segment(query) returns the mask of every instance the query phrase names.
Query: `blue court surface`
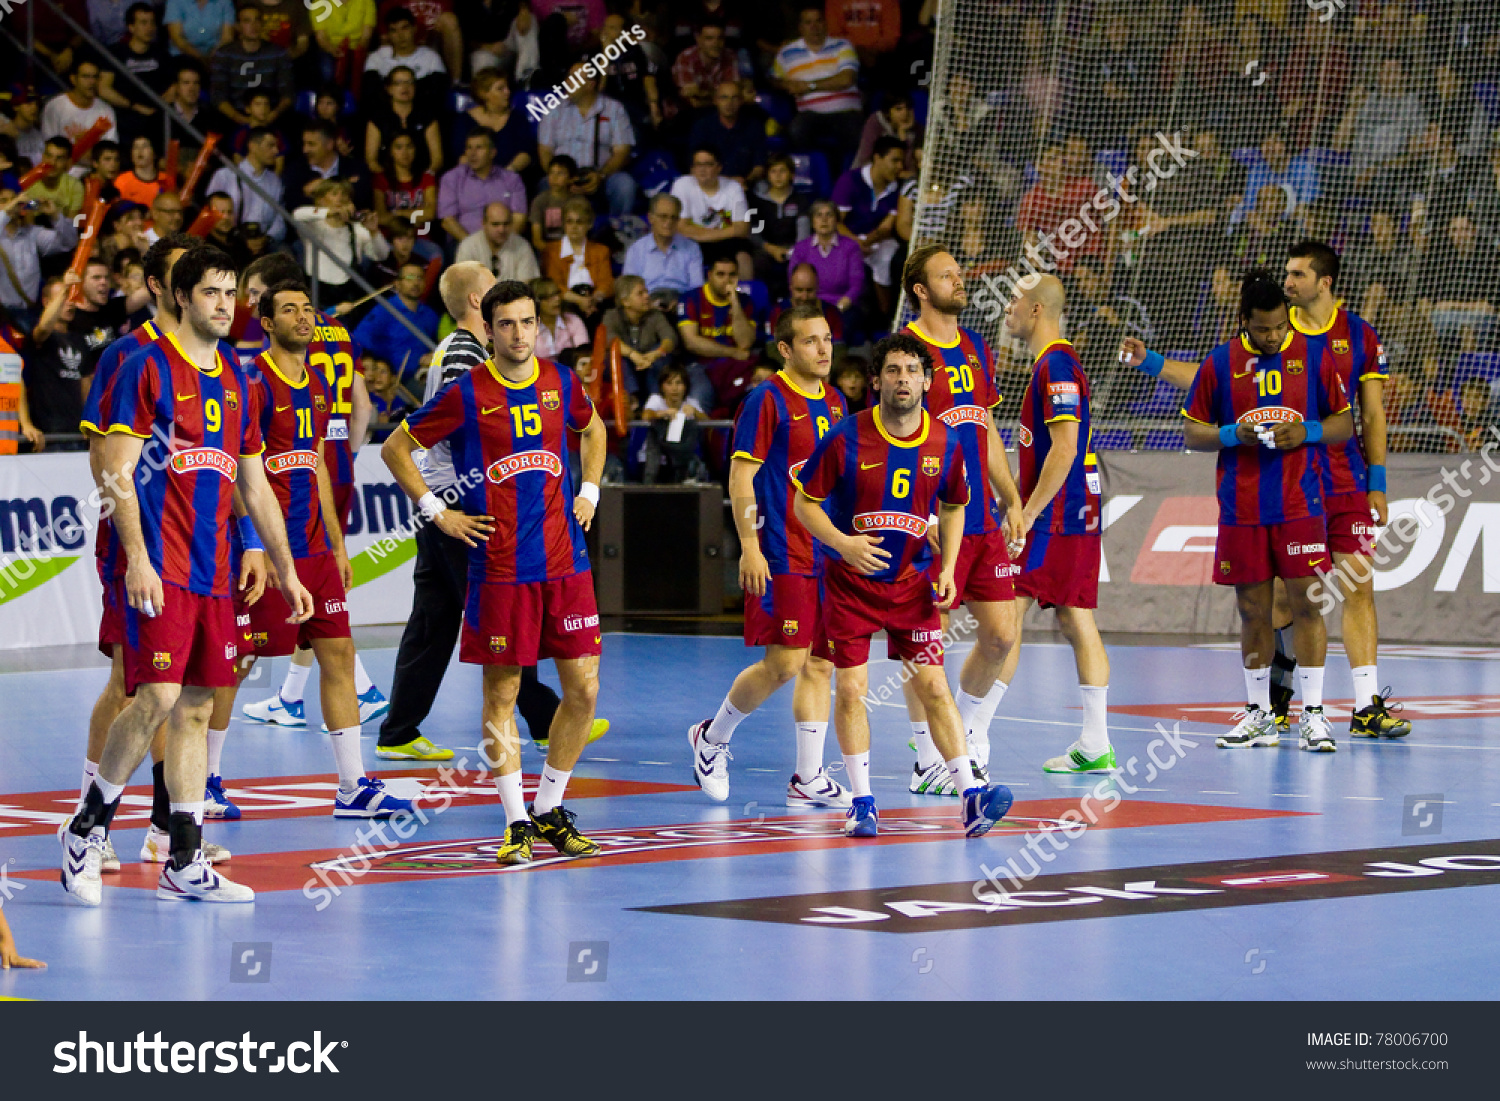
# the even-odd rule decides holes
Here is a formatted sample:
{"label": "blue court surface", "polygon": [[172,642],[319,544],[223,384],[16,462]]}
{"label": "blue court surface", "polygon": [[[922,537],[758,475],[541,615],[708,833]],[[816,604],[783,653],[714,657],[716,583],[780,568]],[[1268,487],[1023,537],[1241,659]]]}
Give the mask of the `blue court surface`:
{"label": "blue court surface", "polygon": [[[252,906],[158,903],[154,872],[135,862],[149,807],[149,774],[142,768],[113,833],[125,870],[108,877],[100,909],[77,906],[59,887],[56,829],[75,801],[89,711],[106,673],[96,656],[65,657],[0,674],[0,854],[6,910],[23,954],[49,961],[49,970],[0,972],[0,996],[46,999],[634,999],[638,998],[931,999],[1482,999],[1500,997],[1500,801],[1500,654],[1457,648],[1387,647],[1380,668],[1415,725],[1406,741],[1372,744],[1347,738],[1348,663],[1334,647],[1326,680],[1340,751],[1316,756],[1294,747],[1216,750],[1243,687],[1233,645],[1112,645],[1111,732],[1126,773],[1117,781],[1043,774],[1039,765],[1075,739],[1080,718],[1071,651],[1054,641],[1028,641],[1019,673],[992,727],[991,774],[1016,792],[1013,815],[985,839],[963,839],[955,800],[909,795],[908,727],[898,691],[871,711],[881,837],[858,843],[838,834],[843,812],[787,810],[783,798],[794,755],[788,689],[735,732],[729,803],[713,805],[692,785],[686,728],[713,713],[748,652],[738,638],[607,634],[599,712],[614,728],[585,752],[566,801],[604,856],[501,871],[491,854],[504,823],[490,782],[476,772],[479,672],[454,662],[424,733],[458,750],[455,772],[373,763],[375,725],[366,726],[366,762],[408,787],[425,784],[428,821],[406,840],[389,830],[352,852],[367,824],[332,819],[333,763],[310,691],[307,731],[234,722],[224,760],[228,784],[246,817],[205,827],[207,836],[234,851],[227,874],[258,889]],[[366,639],[362,657],[376,682],[388,688],[394,656],[389,633]],[[286,668],[281,659],[243,691],[240,702],[267,696]],[[898,669],[884,660],[871,667],[872,689]],[[542,757],[527,743],[526,771],[533,784]],[[962,648],[948,656],[954,679]]]}

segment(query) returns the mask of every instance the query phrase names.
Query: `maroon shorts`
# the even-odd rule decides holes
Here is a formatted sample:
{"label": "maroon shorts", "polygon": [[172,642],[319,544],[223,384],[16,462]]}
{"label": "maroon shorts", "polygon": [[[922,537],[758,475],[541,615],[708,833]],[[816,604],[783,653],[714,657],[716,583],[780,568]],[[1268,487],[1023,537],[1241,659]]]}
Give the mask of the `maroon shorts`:
{"label": "maroon shorts", "polygon": [[[1007,549],[1004,532],[998,530],[988,533],[963,536],[955,569],[956,603],[1013,601],[1015,597],[1014,577],[1020,573],[1020,565],[1012,562]],[[928,577],[935,584],[940,572],[940,559],[935,556],[928,570]]]}
{"label": "maroon shorts", "polygon": [[932,584],[925,573],[913,571],[896,583],[870,581],[837,562],[831,562],[825,574],[822,608],[822,629],[828,657],[837,668],[863,667],[869,660],[870,636],[883,629],[888,633],[888,656],[920,664],[943,665],[942,623],[933,598]]}
{"label": "maroon shorts", "polygon": [[1098,584],[1102,552],[1100,536],[1089,534],[1067,535],[1033,528],[1028,535],[1021,562],[1021,571],[1015,582],[1016,592],[1035,601],[1043,608],[1060,607],[1095,609],[1098,603]]}
{"label": "maroon shorts", "polygon": [[601,655],[602,645],[591,571],[586,571],[554,581],[530,583],[469,582],[460,647],[460,660],[474,665],[534,666],[540,658],[571,659]]}
{"label": "maroon shorts", "polygon": [[1328,549],[1333,553],[1371,557],[1378,530],[1372,517],[1366,493],[1358,492],[1327,497],[1327,512],[1326,521]]}
{"label": "maroon shorts", "polygon": [[344,485],[332,485],[332,496],[341,530],[347,534],[355,490],[355,484],[351,483]]}
{"label": "maroon shorts", "polygon": [[[235,684],[234,665],[238,650],[232,598],[200,595],[169,583],[163,583],[165,607],[152,618],[125,606],[124,671],[126,692],[133,695],[140,684],[163,683],[209,688],[231,687]],[[124,582],[119,583],[123,600]]]}
{"label": "maroon shorts", "polygon": [[296,576],[312,597],[314,609],[312,617],[300,624],[286,622],[292,613],[290,607],[281,591],[267,587],[262,596],[249,610],[251,645],[257,657],[285,656],[314,639],[351,637],[346,595],[334,554],[321,554],[295,560]]}
{"label": "maroon shorts", "polygon": [[779,646],[795,649],[809,649],[815,657],[832,660],[821,627],[820,609],[822,588],[822,579],[797,575],[772,575],[764,596],[756,597],[746,594],[744,637],[747,646]]}
{"label": "maroon shorts", "polygon": [[115,647],[125,643],[125,624],[124,613],[127,606],[124,590],[123,580],[103,577],[101,568],[102,610],[98,638],[98,648],[105,657],[113,659]]}
{"label": "maroon shorts", "polygon": [[1268,525],[1219,525],[1214,582],[1226,585],[1252,585],[1276,578],[1293,579],[1312,577],[1331,568],[1324,518],[1318,516],[1284,523]]}

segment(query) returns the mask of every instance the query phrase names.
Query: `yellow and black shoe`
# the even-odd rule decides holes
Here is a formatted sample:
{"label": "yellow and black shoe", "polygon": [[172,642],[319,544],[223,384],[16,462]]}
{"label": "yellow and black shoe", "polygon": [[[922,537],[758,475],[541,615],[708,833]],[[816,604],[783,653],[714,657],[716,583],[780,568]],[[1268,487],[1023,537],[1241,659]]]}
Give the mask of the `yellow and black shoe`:
{"label": "yellow and black shoe", "polygon": [[1399,717],[1394,712],[1400,710],[1401,705],[1397,704],[1394,709],[1387,706],[1390,689],[1386,688],[1386,695],[1375,695],[1370,705],[1353,713],[1351,717],[1350,733],[1352,737],[1369,738],[1400,738],[1410,734],[1412,727],[1411,721]]}
{"label": "yellow and black shoe", "polygon": [[533,860],[533,844],[537,835],[537,831],[530,820],[511,823],[508,827],[504,841],[497,850],[496,859],[498,864],[508,866],[528,864]]}
{"label": "yellow and black shoe", "polygon": [[572,857],[584,857],[596,855],[601,851],[598,844],[581,834],[574,825],[576,814],[559,805],[545,814],[538,816],[532,807],[528,808],[535,831],[540,837],[548,842],[561,854]]}

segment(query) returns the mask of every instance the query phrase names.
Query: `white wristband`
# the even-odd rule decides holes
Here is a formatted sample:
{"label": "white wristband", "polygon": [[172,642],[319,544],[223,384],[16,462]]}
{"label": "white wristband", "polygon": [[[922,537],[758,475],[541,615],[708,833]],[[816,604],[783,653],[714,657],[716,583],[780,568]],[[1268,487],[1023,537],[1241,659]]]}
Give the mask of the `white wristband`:
{"label": "white wristband", "polygon": [[417,501],[419,509],[425,518],[429,521],[435,520],[438,515],[445,511],[446,507],[434,492],[428,491]]}
{"label": "white wristband", "polygon": [[583,482],[579,491],[578,496],[588,501],[592,507],[597,507],[600,494],[599,485],[589,482]]}

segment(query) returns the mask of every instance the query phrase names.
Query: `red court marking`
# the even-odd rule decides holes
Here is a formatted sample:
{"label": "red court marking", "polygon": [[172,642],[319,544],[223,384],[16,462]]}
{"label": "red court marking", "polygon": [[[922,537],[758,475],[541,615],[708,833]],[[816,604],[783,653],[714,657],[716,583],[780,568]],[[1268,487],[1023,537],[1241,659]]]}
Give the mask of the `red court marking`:
{"label": "red court marking", "polygon": [[[327,775],[312,775],[273,777],[228,782],[227,792],[248,819],[330,816],[338,781]],[[78,799],[76,790],[10,794],[0,793],[0,838],[52,833],[73,814]],[[374,774],[383,779],[414,778],[424,782],[426,807],[441,801],[446,794],[457,807],[497,803],[495,788],[485,772],[453,770],[446,784],[435,769],[413,770],[382,770]],[[568,784],[568,800],[665,793],[697,790],[696,786],[574,777]],[[113,823],[116,829],[146,828],[150,816],[151,788],[147,786],[128,787]],[[535,793],[540,777],[527,775],[522,784],[528,796]]]}
{"label": "red court marking", "polygon": [[[576,861],[556,856],[545,842],[537,842],[537,860],[530,866],[503,868],[493,863],[499,836],[424,842],[418,833],[404,842],[387,826],[388,845],[366,832],[365,857],[347,848],[244,855],[221,867],[230,878],[260,891],[306,891],[313,902],[354,885],[536,871],[565,866],[576,869],[940,840],[962,840],[956,801],[943,806],[882,811],[879,836],[856,842],[842,836],[843,812],[707,823],[687,823],[603,831],[582,824],[587,834],[605,849],[600,856]],[[1096,805],[1099,821],[1090,829],[1148,827],[1306,816],[1308,812],[1138,801]],[[1080,807],[1078,799],[1050,799],[1018,804],[996,831],[1010,827],[1016,834],[1058,827],[1038,824]],[[105,885],[155,890],[159,868],[127,863],[120,874],[104,877]],[[13,878],[54,881],[58,871],[52,868],[10,873]]]}
{"label": "red court marking", "polygon": [[[1399,698],[1400,716],[1413,721],[1472,718],[1486,718],[1500,716],[1500,695],[1467,695],[1461,696],[1406,697]],[[1232,725],[1245,706],[1243,702],[1205,703],[1171,703],[1140,705],[1110,705],[1109,712],[1130,714],[1172,721],[1180,720],[1216,725]],[[1353,700],[1325,700],[1325,709],[1331,719],[1347,720],[1352,712]]]}

